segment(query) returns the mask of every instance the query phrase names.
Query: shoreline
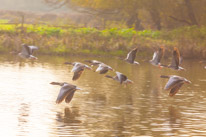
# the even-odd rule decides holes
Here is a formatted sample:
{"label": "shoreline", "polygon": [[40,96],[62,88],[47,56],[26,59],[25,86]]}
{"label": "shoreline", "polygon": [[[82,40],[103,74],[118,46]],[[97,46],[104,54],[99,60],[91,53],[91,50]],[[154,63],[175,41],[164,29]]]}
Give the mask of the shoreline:
{"label": "shoreline", "polygon": [[[197,59],[206,59],[206,46],[205,33],[204,31],[200,32],[200,30],[206,30],[206,27],[200,28],[195,26],[188,28],[180,28],[176,30],[151,31],[151,30],[136,31],[132,29],[114,29],[116,28],[102,30],[98,30],[94,28],[73,28],[65,29],[46,26],[30,26],[25,27],[25,31],[23,32],[17,27],[12,28],[12,25],[8,25],[5,31],[0,24],[0,53],[19,52],[21,49],[21,44],[25,43],[29,45],[35,45],[39,47],[37,54],[42,55],[68,56],[72,54],[78,56],[78,55],[89,56],[114,56],[121,57],[126,56],[129,51],[137,46],[138,48],[137,56],[144,58],[151,58],[154,52],[161,46],[165,46],[165,58],[171,57],[174,46],[178,48],[182,57],[186,59],[192,58]],[[192,35],[196,32],[195,36]]]}

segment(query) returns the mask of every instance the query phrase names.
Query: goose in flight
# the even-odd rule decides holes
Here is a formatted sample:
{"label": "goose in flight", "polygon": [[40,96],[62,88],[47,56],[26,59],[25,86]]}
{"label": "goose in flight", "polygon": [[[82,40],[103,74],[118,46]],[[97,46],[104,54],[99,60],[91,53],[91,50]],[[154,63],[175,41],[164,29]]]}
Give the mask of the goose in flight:
{"label": "goose in flight", "polygon": [[161,67],[161,63],[160,62],[164,54],[164,48],[165,47],[161,46],[158,51],[156,51],[154,52],[152,60],[149,61],[152,65]]}
{"label": "goose in flight", "polygon": [[69,64],[73,65],[73,67],[71,71],[71,72],[75,72],[74,73],[72,80],[74,80],[74,81],[78,79],[79,79],[79,78],[84,70],[85,69],[93,70],[92,69],[92,68],[85,64],[78,62],[71,63],[69,62],[65,62],[65,64]]}
{"label": "goose in flight", "polygon": [[111,69],[113,68],[107,65],[102,62],[95,60],[85,60],[85,62],[89,62],[91,66],[98,66],[96,70],[96,72],[99,72],[99,74],[104,74],[108,72],[109,70],[113,71],[115,70]]}
{"label": "goose in flight", "polygon": [[22,50],[18,55],[23,58],[30,59],[38,59],[38,58],[32,55],[35,50],[38,50],[38,47],[36,46],[32,46],[34,45],[29,46],[25,44],[22,44]]}
{"label": "goose in flight", "polygon": [[74,85],[70,84],[66,82],[61,82],[63,83],[59,82],[51,82],[50,84],[54,85],[58,85],[62,87],[61,88],[60,91],[56,100],[56,103],[59,104],[60,104],[64,99],[66,103],[69,103],[72,99],[76,90],[81,90],[81,89]]}
{"label": "goose in flight", "polygon": [[179,90],[184,83],[189,83],[190,85],[191,81],[190,81],[185,78],[179,76],[173,75],[168,76],[162,75],[159,77],[163,78],[167,78],[169,79],[167,83],[164,88],[164,90],[170,90],[169,96],[171,96],[171,97],[175,95]]}
{"label": "goose in flight", "polygon": [[107,75],[104,77],[110,78],[116,81],[120,82],[120,84],[131,84],[134,82],[130,80],[129,80],[126,75],[123,74],[119,72],[116,72],[116,76],[112,76],[114,77]]}
{"label": "goose in flight", "polygon": [[181,62],[182,60],[180,56],[180,54],[178,48],[174,47],[172,61],[170,65],[168,65],[168,69],[169,68],[176,70],[186,70],[184,68],[180,67]]}
{"label": "goose in flight", "polygon": [[134,64],[139,65],[139,63],[135,61],[137,50],[137,48],[136,48],[132,50],[128,53],[126,58],[125,61],[131,64]]}
{"label": "goose in flight", "polygon": [[83,60],[86,62],[90,63],[91,66],[96,66],[100,64],[102,64],[102,62],[95,60]]}
{"label": "goose in flight", "polygon": [[107,65],[103,63],[101,63],[100,65],[99,63],[97,70],[96,68],[96,72],[99,72],[99,74],[104,74],[108,72],[109,70],[114,71],[114,69]]}

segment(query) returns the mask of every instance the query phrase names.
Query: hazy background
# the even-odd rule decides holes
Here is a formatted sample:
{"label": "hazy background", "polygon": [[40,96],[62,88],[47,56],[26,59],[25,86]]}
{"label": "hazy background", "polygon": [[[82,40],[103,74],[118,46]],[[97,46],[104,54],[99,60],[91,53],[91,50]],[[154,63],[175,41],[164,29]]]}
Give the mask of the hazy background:
{"label": "hazy background", "polygon": [[44,0],[0,0],[0,9],[3,10],[16,10],[20,11],[19,10],[25,11],[42,12],[68,12],[68,8],[64,7],[64,6],[59,8],[55,8],[54,10],[54,6],[52,7],[48,4],[46,4]]}
{"label": "hazy background", "polygon": [[[78,50],[81,52],[90,53],[97,50],[106,52],[111,51],[111,52],[119,55],[123,55],[125,51],[138,44],[142,49],[142,51],[148,51],[152,54],[156,46],[164,45],[173,49],[173,47],[178,47],[183,55],[183,56],[188,58],[201,57],[206,58],[206,6],[206,0],[0,0],[0,32],[4,33],[4,35],[0,40],[0,45],[4,45],[1,49],[10,48],[9,50],[17,49],[22,42],[40,45],[44,48],[54,48],[50,53],[64,54],[72,50]],[[20,31],[24,33],[25,37],[19,36]],[[39,42],[40,36],[43,41]],[[76,40],[78,36],[80,40]]]}

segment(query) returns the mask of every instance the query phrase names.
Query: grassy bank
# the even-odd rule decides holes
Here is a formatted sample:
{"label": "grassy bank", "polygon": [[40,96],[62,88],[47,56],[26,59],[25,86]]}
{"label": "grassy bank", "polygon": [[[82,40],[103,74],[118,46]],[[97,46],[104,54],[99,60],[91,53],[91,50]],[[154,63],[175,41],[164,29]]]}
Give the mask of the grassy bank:
{"label": "grassy bank", "polygon": [[114,28],[102,30],[100,30],[93,28],[77,28],[69,26],[59,27],[55,27],[47,25],[27,25],[25,24],[23,28],[19,25],[6,24],[2,25],[1,23],[0,28],[0,52],[8,52],[14,50],[20,50],[21,46],[21,43],[25,43],[39,46],[40,48],[38,54],[46,54],[65,55],[69,54],[102,55],[116,55],[121,56],[126,54],[132,47],[138,46],[139,50],[138,55],[144,57],[148,55],[150,56],[157,47],[161,45],[166,45],[166,56],[172,54],[168,54],[173,48],[175,46],[179,48],[182,55],[186,58],[206,58],[206,27],[198,27],[196,26],[179,28],[174,30],[152,31],[150,30],[136,31],[132,29],[118,29]]}

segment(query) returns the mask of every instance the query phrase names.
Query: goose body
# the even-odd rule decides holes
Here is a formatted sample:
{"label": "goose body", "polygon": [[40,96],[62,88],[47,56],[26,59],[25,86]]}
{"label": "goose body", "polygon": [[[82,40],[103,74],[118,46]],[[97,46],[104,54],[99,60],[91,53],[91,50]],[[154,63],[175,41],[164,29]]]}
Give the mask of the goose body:
{"label": "goose body", "polygon": [[166,76],[162,75],[159,77],[163,78],[167,78],[169,79],[167,83],[164,88],[164,90],[170,90],[169,96],[174,96],[179,90],[184,83],[191,83],[190,81],[183,77],[178,76],[174,75]]}
{"label": "goose body", "polygon": [[152,60],[149,61],[152,65],[157,66],[161,66],[161,63],[160,62],[164,54],[164,47],[163,46],[159,48],[159,50],[154,52]]}
{"label": "goose body", "polygon": [[97,70],[96,68],[96,72],[99,72],[100,74],[104,74],[108,72],[109,70],[114,71],[113,68],[112,68],[109,66],[103,63],[101,63],[100,65],[99,63]]}
{"label": "goose body", "polygon": [[181,61],[182,60],[180,56],[179,50],[175,47],[173,51],[173,55],[171,64],[167,66],[169,67],[167,68],[170,68],[176,70],[186,70],[184,68],[180,67]]}
{"label": "goose body", "polygon": [[79,79],[79,78],[84,70],[84,69],[88,69],[91,70],[92,68],[85,64],[78,62],[71,63],[67,62],[65,62],[65,64],[69,64],[73,65],[73,67],[71,71],[71,72],[75,72],[74,73],[72,80],[74,80],[74,81],[78,79]]}
{"label": "goose body", "polygon": [[126,58],[125,61],[131,64],[134,64],[139,65],[139,63],[135,61],[137,50],[137,48],[136,48],[132,50],[128,53]]}
{"label": "goose body", "polygon": [[22,50],[18,55],[23,58],[30,59],[36,59],[38,58],[32,55],[35,50],[38,50],[38,47],[36,46],[32,46],[34,45],[29,46],[25,44],[22,44]]}
{"label": "goose body", "polygon": [[130,84],[134,82],[130,80],[129,80],[126,75],[123,74],[119,72],[116,72],[116,75],[112,77],[112,76],[107,75],[104,77],[110,78],[114,80],[119,82],[121,84]]}
{"label": "goose body", "polygon": [[56,100],[56,103],[59,104],[60,104],[64,99],[66,103],[69,103],[72,99],[76,90],[81,90],[81,89],[74,85],[70,84],[66,82],[61,82],[63,83],[57,82],[51,82],[50,84],[54,85],[58,85],[62,87],[61,88]]}

